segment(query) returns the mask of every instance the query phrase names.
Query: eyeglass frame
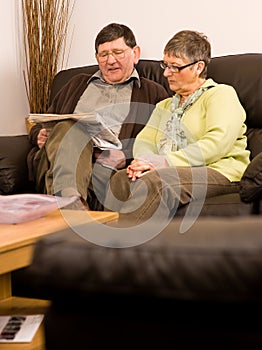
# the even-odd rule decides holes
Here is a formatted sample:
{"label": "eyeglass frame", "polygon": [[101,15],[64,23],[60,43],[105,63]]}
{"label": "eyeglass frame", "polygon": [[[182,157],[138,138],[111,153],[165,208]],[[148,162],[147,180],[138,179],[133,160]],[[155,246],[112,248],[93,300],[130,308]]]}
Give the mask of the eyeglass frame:
{"label": "eyeglass frame", "polygon": [[182,70],[197,63],[202,60],[198,60],[196,61],[195,61],[191,63],[187,64],[183,66],[177,66],[173,64],[166,64],[164,61],[160,62],[160,67],[165,70],[166,69],[168,68],[173,73],[178,73]]}
{"label": "eyeglass frame", "polygon": [[[97,57],[99,61],[100,62],[102,63],[107,61],[110,55],[114,57],[114,59],[118,60],[120,59],[124,59],[125,57],[125,53],[130,47],[125,48],[127,49],[115,49],[107,51],[103,51],[99,53],[97,53]],[[123,57],[119,57],[116,55],[122,55],[123,53]],[[99,56],[102,54],[104,54],[104,56]],[[102,62],[101,60],[102,58]]]}

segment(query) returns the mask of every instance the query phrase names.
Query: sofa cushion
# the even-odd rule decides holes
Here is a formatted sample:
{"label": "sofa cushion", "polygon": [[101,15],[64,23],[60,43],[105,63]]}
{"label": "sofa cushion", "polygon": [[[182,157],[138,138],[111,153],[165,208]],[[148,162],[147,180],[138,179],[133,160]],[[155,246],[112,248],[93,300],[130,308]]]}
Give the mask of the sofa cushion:
{"label": "sofa cushion", "polygon": [[[239,193],[231,193],[229,194],[221,195],[208,198],[204,202],[196,200],[192,202],[188,205],[182,207],[177,210],[176,216],[182,216],[184,217],[188,215],[191,216],[236,216],[240,216],[247,215],[251,214],[253,209],[251,204],[243,202],[240,198]],[[190,205],[190,210],[188,209]]]}
{"label": "sofa cushion", "polygon": [[256,200],[260,198],[262,194],[262,152],[260,152],[250,163],[247,168],[240,182],[240,196],[243,201],[249,203]]}
{"label": "sofa cushion", "polygon": [[27,163],[26,161],[27,155],[31,147],[27,135],[21,135],[17,136],[1,136],[0,139],[0,195],[9,194],[22,192],[29,191],[30,185],[28,179]]}

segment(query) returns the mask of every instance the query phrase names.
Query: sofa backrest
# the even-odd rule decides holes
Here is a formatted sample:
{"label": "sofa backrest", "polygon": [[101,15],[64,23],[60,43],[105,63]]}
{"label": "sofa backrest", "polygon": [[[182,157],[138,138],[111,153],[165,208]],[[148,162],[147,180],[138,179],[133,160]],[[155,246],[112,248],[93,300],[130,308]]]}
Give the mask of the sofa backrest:
{"label": "sofa backrest", "polygon": [[[213,78],[216,82],[228,84],[234,87],[244,108],[245,108],[247,115],[246,123],[248,128],[248,141],[253,157],[258,153],[262,151],[262,54],[255,53],[240,54],[217,57],[212,58],[208,68],[208,77]],[[141,59],[138,63],[136,67],[140,75],[153,80],[163,85],[171,96],[174,93],[170,91],[167,80],[163,75],[163,70],[160,66],[160,60]],[[98,70],[98,65],[87,66],[72,68],[60,71],[55,77],[53,83],[50,102],[56,94],[71,78],[77,74],[82,73],[92,74]]]}
{"label": "sofa backrest", "polygon": [[236,55],[232,55],[217,57],[213,58],[208,68],[208,76],[213,78],[216,82],[228,84],[232,86],[236,89],[240,100],[247,113],[247,118],[246,123],[249,128],[262,128],[262,54],[240,54]]}
{"label": "sofa backrest", "polygon": [[212,58],[211,62],[208,68],[208,76],[213,78],[216,82],[228,84],[234,87],[238,94],[240,100],[246,112],[247,117],[246,118],[248,147],[251,152],[251,158],[253,158],[261,152],[262,152],[262,54],[256,53],[245,54],[241,54],[224,56]]}
{"label": "sofa backrest", "polygon": [[[233,86],[237,92],[241,102],[247,113],[247,123],[248,127],[257,127],[262,128],[262,54],[238,54],[212,58],[208,68],[208,77],[212,78],[219,83],[225,83]],[[140,75],[158,82],[164,86],[171,96],[173,94],[169,89],[167,80],[163,75],[163,70],[160,66],[160,61],[141,59],[136,67]],[[92,74],[98,70],[98,65],[90,65],[86,66],[66,69],[59,72],[54,79],[51,94],[51,102],[55,95],[71,78],[77,74],[83,73]]]}

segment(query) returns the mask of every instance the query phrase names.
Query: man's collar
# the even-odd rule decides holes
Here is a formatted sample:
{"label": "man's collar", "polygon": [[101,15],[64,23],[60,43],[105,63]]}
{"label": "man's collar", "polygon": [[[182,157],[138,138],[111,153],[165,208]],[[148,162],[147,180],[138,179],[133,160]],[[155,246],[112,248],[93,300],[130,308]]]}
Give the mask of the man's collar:
{"label": "man's collar", "polygon": [[[135,67],[132,73],[128,79],[124,82],[120,84],[131,82],[129,81],[133,80],[137,80],[138,86],[140,89],[141,83],[140,78],[138,73]],[[90,78],[88,82],[89,83],[94,80],[99,79],[103,82],[107,82],[104,79],[100,70],[99,70],[93,74]]]}

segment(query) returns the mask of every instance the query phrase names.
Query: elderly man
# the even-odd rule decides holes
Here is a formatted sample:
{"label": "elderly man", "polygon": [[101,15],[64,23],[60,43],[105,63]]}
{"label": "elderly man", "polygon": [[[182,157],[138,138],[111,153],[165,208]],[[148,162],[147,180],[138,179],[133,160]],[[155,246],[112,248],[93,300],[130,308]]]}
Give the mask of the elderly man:
{"label": "elderly man", "polygon": [[93,75],[81,74],[74,77],[58,93],[49,109],[48,113],[62,114],[67,113],[99,113],[105,123],[121,141],[121,149],[109,149],[104,151],[96,147],[83,124],[72,120],[58,122],[51,132],[47,130],[38,124],[31,129],[30,138],[32,144],[36,146],[37,151],[32,158],[32,164],[37,192],[67,196],[78,196],[83,203],[87,200],[91,190],[102,204],[104,198],[106,185],[110,177],[120,169],[126,168],[132,159],[132,148],[134,139],[146,123],[156,103],[168,97],[167,93],[163,87],[154,82],[139,76],[134,66],[140,59],[140,48],[137,44],[133,33],[126,25],[111,23],[102,29],[98,34],[95,41],[95,55],[100,69]]}

